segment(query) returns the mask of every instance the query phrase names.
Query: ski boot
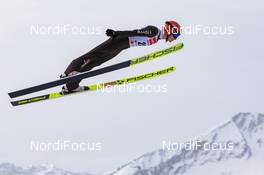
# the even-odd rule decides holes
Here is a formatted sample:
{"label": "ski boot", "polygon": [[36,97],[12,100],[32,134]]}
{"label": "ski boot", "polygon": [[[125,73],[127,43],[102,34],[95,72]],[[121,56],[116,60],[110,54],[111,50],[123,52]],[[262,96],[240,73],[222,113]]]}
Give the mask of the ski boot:
{"label": "ski boot", "polygon": [[[78,86],[78,87],[74,89],[70,89],[66,86],[68,85],[63,85],[61,92],[65,94],[71,93],[85,91],[83,90],[88,90],[88,87],[86,86]],[[71,73],[67,75],[64,73],[60,75],[61,80],[63,78],[67,78],[65,77],[76,75],[80,73],[81,72],[75,71],[71,72]]]}
{"label": "ski boot", "polygon": [[68,89],[66,85],[63,85],[61,92],[65,94],[73,93],[77,92],[81,92],[89,89],[88,88],[87,86],[80,86],[75,89],[71,90]]}
{"label": "ski boot", "polygon": [[71,76],[76,75],[81,73],[77,71],[74,71],[69,74],[68,75],[64,73],[60,75],[60,79],[65,78],[69,76]]}

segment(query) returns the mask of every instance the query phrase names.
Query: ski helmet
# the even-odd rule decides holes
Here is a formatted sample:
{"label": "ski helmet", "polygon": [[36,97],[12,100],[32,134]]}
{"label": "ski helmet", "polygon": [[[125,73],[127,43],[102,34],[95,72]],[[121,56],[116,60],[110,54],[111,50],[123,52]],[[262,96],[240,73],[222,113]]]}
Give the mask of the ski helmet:
{"label": "ski helmet", "polygon": [[173,36],[176,40],[178,36],[179,37],[181,33],[181,28],[180,24],[175,21],[171,20],[172,21],[166,21],[165,24],[164,32],[165,32],[167,39],[166,37],[166,41],[170,35],[174,35]]}

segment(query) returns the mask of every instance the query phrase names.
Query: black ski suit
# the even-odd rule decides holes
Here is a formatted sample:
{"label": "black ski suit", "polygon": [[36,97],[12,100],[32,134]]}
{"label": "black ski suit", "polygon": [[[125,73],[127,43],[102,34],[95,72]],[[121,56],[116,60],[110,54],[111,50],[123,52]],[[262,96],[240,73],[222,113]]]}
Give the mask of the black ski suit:
{"label": "black ski suit", "polygon": [[[105,62],[113,58],[121,52],[121,51],[133,46],[143,46],[155,44],[160,38],[161,31],[157,27],[153,26],[148,26],[139,30],[127,31],[115,31],[115,36],[110,38],[104,42],[87,53],[83,55],[72,61],[65,71],[64,73],[67,75],[74,71],[83,72],[88,71],[95,67],[100,65]],[[66,83],[68,90],[73,90],[79,86],[80,81],[76,82]]]}

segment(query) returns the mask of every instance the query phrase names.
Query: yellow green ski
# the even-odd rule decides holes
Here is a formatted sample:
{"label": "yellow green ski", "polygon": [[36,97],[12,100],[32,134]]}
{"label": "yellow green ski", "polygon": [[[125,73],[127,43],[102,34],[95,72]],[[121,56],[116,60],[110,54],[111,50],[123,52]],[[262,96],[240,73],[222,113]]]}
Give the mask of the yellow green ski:
{"label": "yellow green ski", "polygon": [[131,77],[113,81],[108,82],[104,83],[94,84],[95,85],[86,86],[86,90],[79,92],[65,93],[61,92],[57,92],[44,95],[30,98],[16,101],[11,102],[11,103],[13,106],[17,106],[27,104],[41,101],[58,98],[63,97],[68,95],[77,94],[88,91],[93,91],[106,88],[108,87],[126,84],[135,82],[152,78],[160,76],[166,74],[170,73],[176,70],[176,68],[172,66],[165,69],[160,70],[137,76]]}
{"label": "yellow green ski", "polygon": [[158,51],[148,54],[144,56],[143,56],[130,60],[130,66],[132,66],[145,62],[153,60],[157,58],[159,58],[167,55],[177,51],[183,48],[184,46],[184,44],[183,43],[179,43],[175,45]]}

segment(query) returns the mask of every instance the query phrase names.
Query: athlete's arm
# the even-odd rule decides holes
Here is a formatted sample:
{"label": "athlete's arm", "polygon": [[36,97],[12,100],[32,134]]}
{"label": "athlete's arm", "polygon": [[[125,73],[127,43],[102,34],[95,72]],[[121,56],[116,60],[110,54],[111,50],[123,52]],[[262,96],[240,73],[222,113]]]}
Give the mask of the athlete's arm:
{"label": "athlete's arm", "polygon": [[121,36],[125,37],[140,36],[152,37],[156,36],[158,34],[159,30],[157,27],[153,26],[147,26],[147,27],[140,29],[129,31],[111,31],[114,32],[113,35],[114,36]]}

